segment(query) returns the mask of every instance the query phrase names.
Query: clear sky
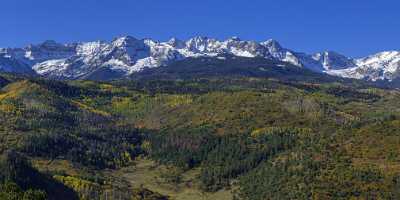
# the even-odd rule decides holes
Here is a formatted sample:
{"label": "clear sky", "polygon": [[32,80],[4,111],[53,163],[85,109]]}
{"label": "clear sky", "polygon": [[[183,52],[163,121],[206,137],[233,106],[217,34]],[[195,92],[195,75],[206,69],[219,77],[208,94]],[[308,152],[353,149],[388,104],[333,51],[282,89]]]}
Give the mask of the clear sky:
{"label": "clear sky", "polygon": [[162,41],[174,36],[185,39],[198,35],[225,39],[232,36],[237,36],[243,39],[261,41],[271,38],[278,40],[283,46],[296,50],[310,53],[330,49],[354,57],[358,57],[385,50],[400,50],[400,0],[394,0],[223,0],[52,0],[2,0],[0,7],[0,47],[18,47],[51,39],[62,42],[102,40],[110,40],[116,36],[131,35],[137,38],[151,38]]}

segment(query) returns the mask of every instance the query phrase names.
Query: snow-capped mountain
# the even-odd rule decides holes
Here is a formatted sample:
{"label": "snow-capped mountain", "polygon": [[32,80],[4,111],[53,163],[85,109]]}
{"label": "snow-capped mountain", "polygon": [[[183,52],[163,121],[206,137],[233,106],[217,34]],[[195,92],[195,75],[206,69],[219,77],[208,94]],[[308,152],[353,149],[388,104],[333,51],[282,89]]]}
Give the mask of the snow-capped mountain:
{"label": "snow-capped mountain", "polygon": [[337,70],[333,70],[328,72],[329,74],[344,77],[362,79],[366,79],[374,81],[379,80],[392,80],[400,77],[400,51],[388,51],[386,52],[382,52],[374,55],[359,59],[354,60],[355,66],[341,69]]}
{"label": "snow-capped mountain", "polygon": [[287,62],[299,67],[303,67],[318,72],[350,78],[363,78],[372,80],[397,78],[400,65],[400,51],[384,52],[361,59],[353,59],[331,51],[322,52],[311,55],[297,52],[283,47],[275,40],[268,40],[264,42],[247,41],[234,37],[221,41],[216,39],[204,37],[195,37],[185,41],[173,38],[165,42],[160,42],[149,39],[137,39],[130,36],[116,38],[110,42],[100,41],[65,44],[60,44],[53,41],[45,41],[44,43],[23,48],[0,48],[0,70],[10,72],[36,74],[51,78],[64,79],[77,79],[84,78],[88,75],[99,71],[126,76],[146,68],[161,67],[180,60],[191,57],[214,57],[226,54],[243,57],[260,57]]}

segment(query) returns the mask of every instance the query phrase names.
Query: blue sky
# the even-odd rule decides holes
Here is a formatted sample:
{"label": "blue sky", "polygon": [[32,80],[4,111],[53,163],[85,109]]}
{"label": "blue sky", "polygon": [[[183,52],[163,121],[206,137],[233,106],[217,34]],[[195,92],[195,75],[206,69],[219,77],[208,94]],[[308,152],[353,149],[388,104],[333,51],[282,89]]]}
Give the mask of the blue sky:
{"label": "blue sky", "polygon": [[61,42],[101,40],[110,40],[116,36],[129,35],[139,38],[149,37],[158,40],[166,40],[173,36],[184,39],[199,35],[225,39],[232,36],[237,36],[243,39],[262,41],[271,38],[278,40],[283,46],[296,50],[310,53],[330,49],[354,57],[358,57],[385,50],[400,50],[400,1],[396,0],[248,0],[111,0],[2,0],[0,8],[0,47],[18,47],[51,39]]}

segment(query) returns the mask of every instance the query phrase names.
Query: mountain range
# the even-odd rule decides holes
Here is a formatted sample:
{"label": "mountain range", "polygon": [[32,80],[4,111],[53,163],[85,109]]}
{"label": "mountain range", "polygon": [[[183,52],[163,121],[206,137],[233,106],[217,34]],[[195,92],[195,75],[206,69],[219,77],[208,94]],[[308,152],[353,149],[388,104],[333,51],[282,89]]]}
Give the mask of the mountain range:
{"label": "mountain range", "polygon": [[332,51],[326,51],[313,54],[302,53],[283,47],[276,41],[271,39],[263,42],[247,41],[234,37],[223,41],[206,37],[195,37],[185,41],[173,38],[165,42],[161,42],[150,39],[139,39],[129,36],[116,38],[110,42],[101,41],[61,44],[51,40],[36,45],[32,45],[22,48],[0,48],[0,71],[44,76],[48,78],[65,80],[84,79],[90,79],[92,74],[101,74],[102,79],[115,79],[129,77],[138,72],[151,68],[164,67],[189,58],[210,57],[223,60],[228,56],[253,58],[261,58],[288,63],[295,66],[317,72],[347,78],[364,79],[373,81],[382,80],[390,81],[400,77],[400,51],[388,51],[357,59],[351,58]]}

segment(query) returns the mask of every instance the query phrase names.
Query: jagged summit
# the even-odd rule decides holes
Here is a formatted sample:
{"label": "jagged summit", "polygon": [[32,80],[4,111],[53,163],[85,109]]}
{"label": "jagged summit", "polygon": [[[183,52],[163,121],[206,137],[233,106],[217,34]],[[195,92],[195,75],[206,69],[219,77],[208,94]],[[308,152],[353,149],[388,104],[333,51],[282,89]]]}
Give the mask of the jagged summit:
{"label": "jagged summit", "polygon": [[62,44],[58,44],[55,40],[47,40],[40,44],[41,47],[50,48],[59,47],[57,46],[62,46]]}
{"label": "jagged summit", "polygon": [[316,53],[313,57],[321,63],[324,69],[324,71],[334,70],[352,68],[350,67],[355,67],[356,65],[354,60],[338,53],[334,51],[327,51],[320,53]]}
{"label": "jagged summit", "polygon": [[284,47],[277,41],[272,39],[261,42],[242,40],[237,37],[231,37],[223,41],[203,36],[197,36],[185,41],[173,38],[165,42],[160,42],[149,39],[140,39],[130,36],[115,37],[111,42],[100,41],[62,44],[52,40],[48,40],[36,45],[30,45],[24,48],[0,48],[0,71],[37,74],[52,78],[65,79],[77,79],[100,70],[116,73],[126,76],[146,68],[161,67],[186,58],[203,56],[214,57],[228,54],[243,57],[260,57],[288,62],[299,67],[307,68],[317,72],[326,73],[333,75],[352,78],[363,78],[373,80],[397,78],[400,68],[400,53],[396,51],[385,52],[359,59],[349,58],[333,51],[326,51],[310,55],[294,51]]}
{"label": "jagged summit", "polygon": [[172,38],[166,43],[172,47],[179,49],[185,48],[185,44],[186,46],[185,42],[177,38],[174,37]]}
{"label": "jagged summit", "polygon": [[281,51],[282,49],[282,47],[279,42],[273,39],[270,39],[264,42],[261,42],[261,45],[268,47],[272,48],[271,49],[271,50],[276,51]]}
{"label": "jagged summit", "polygon": [[111,41],[112,45],[117,46],[130,46],[138,42],[139,40],[134,37],[130,36],[122,36],[124,37],[115,38],[112,42]]}

